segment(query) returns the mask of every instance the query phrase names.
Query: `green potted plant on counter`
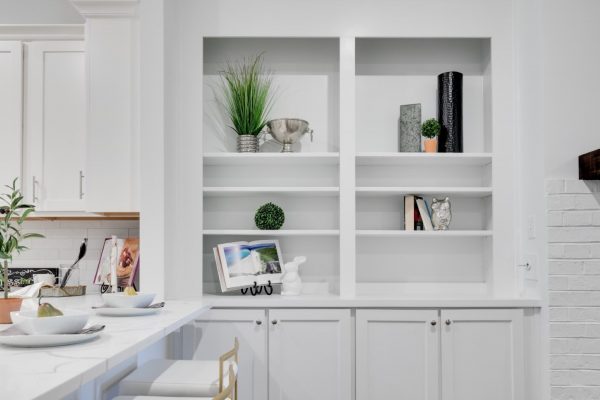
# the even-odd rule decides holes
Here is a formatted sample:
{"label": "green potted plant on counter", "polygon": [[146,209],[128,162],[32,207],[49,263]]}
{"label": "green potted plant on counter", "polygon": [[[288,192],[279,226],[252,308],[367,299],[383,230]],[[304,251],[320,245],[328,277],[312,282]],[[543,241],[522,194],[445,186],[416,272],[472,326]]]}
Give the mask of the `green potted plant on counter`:
{"label": "green potted plant on counter", "polygon": [[37,233],[23,233],[23,224],[31,213],[35,210],[35,206],[27,204],[23,202],[24,198],[17,186],[17,178],[15,178],[11,186],[5,185],[10,190],[6,193],[0,194],[0,261],[2,264],[2,284],[4,295],[0,300],[0,324],[11,323],[10,312],[19,310],[21,305],[22,298],[9,298],[9,266],[13,259],[14,253],[20,253],[28,248],[23,243],[23,241],[30,238],[41,238],[45,236]]}
{"label": "green potted plant on counter", "polygon": [[258,137],[267,122],[267,117],[273,103],[272,86],[272,76],[264,68],[262,54],[249,59],[244,59],[241,64],[235,63],[227,63],[224,70],[220,72],[223,97],[222,103],[231,122],[231,127],[238,135],[238,152],[258,152]]}
{"label": "green potted plant on counter", "polygon": [[426,153],[436,153],[438,150],[438,136],[440,132],[441,127],[439,122],[435,118],[430,118],[423,123],[421,128],[422,136],[425,138],[424,143],[424,149]]}

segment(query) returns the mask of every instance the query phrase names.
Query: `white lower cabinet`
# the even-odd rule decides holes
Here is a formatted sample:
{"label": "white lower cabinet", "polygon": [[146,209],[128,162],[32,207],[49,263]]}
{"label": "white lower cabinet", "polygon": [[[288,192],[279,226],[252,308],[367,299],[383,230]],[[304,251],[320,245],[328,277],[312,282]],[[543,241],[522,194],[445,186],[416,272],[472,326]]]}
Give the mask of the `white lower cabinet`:
{"label": "white lower cabinet", "polygon": [[240,400],[352,400],[354,381],[352,377],[355,369],[356,400],[389,399],[434,400],[523,400],[523,309],[394,310],[390,309],[357,309],[355,320],[355,343],[353,339],[352,313],[350,309],[213,309],[194,323],[192,334],[188,336],[194,359],[214,359],[231,347],[234,336],[240,338],[240,365],[239,384]]}
{"label": "white lower cabinet", "polygon": [[321,309],[277,309],[269,311],[269,400],[307,400],[311,399],[346,400],[351,399],[352,374],[351,317],[350,310],[346,309],[325,310]]}
{"label": "white lower cabinet", "polygon": [[442,400],[523,400],[523,345],[522,310],[498,310],[445,310],[441,311],[442,329],[441,342],[442,354]]}
{"label": "white lower cabinet", "polygon": [[233,336],[240,339],[239,399],[247,400],[310,400],[314,399],[345,400],[351,399],[352,387],[352,334],[350,310],[294,309],[257,310],[253,309],[213,309],[195,322],[192,337],[194,359],[215,359],[232,345]]}
{"label": "white lower cabinet", "polygon": [[356,376],[357,400],[365,400],[379,398],[404,398],[414,400],[523,400],[523,348],[522,310],[500,310],[479,309],[471,310],[356,310]]}
{"label": "white lower cabinet", "polygon": [[[239,367],[239,378],[238,389],[240,393],[239,398],[245,400],[267,400],[267,388],[268,382],[267,371],[267,334],[266,311],[262,309],[231,310],[227,309],[213,309],[203,315],[201,320],[195,320],[193,338],[193,359],[215,360],[224,352],[231,348],[235,336],[240,340]],[[188,347],[184,343],[184,349]]]}
{"label": "white lower cabinet", "polygon": [[356,382],[357,400],[404,398],[414,400],[437,400],[439,395],[439,318],[437,310],[356,310]]}

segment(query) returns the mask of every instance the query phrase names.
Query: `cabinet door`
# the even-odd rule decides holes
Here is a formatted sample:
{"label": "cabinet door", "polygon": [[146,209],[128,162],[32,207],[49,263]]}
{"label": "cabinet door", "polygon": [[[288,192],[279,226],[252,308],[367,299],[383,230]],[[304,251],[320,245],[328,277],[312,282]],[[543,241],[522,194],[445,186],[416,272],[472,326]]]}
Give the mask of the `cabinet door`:
{"label": "cabinet door", "polygon": [[4,185],[11,184],[14,179],[21,177],[22,137],[22,65],[23,59],[21,42],[0,41],[0,129],[2,141],[0,147],[4,150],[0,160],[0,192],[4,193]]}
{"label": "cabinet door", "polygon": [[[267,400],[267,358],[266,354],[267,332],[265,310],[248,309],[240,310],[214,309],[202,315],[201,319],[194,321],[193,346],[193,359],[215,360],[224,352],[230,349],[233,344],[234,337],[238,337],[240,342],[239,361],[239,379],[238,388],[240,395],[240,399],[251,400]],[[187,347],[184,343],[184,352]]]}
{"label": "cabinet door", "polygon": [[384,399],[401,398],[415,400],[437,400],[439,393],[439,318],[437,310],[356,310],[356,376],[357,400]]}
{"label": "cabinet door", "polygon": [[[59,41],[55,42],[33,42],[26,45],[26,84],[24,125],[25,129],[25,155],[26,197],[44,211],[84,211],[83,199],[84,195],[83,179],[86,149],[85,145],[86,129],[86,112],[84,44],[78,41]],[[115,171],[115,180],[119,172]]]}
{"label": "cabinet door", "polygon": [[338,310],[328,310],[318,309],[304,310],[277,309],[269,311],[269,400],[311,400],[315,399],[346,400],[351,399],[351,367],[352,359],[350,311],[346,309]]}
{"label": "cabinet door", "polygon": [[442,325],[442,400],[523,400],[523,347],[522,310],[443,310],[441,315]]}

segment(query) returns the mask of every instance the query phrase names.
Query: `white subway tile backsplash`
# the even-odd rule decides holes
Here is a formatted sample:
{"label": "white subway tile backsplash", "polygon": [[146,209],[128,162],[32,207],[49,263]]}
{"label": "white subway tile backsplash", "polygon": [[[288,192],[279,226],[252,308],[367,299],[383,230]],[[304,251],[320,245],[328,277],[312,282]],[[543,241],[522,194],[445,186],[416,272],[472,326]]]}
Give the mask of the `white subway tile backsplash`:
{"label": "white subway tile backsplash", "polygon": [[82,239],[88,236],[88,248],[86,256],[79,264],[80,272],[80,282],[87,285],[87,293],[95,293],[99,291],[98,287],[91,285],[98,263],[104,239],[114,234],[120,237],[139,237],[139,222],[126,220],[108,220],[104,221],[27,221],[24,225],[24,231],[42,233],[47,237],[43,239],[33,239],[26,241],[30,249],[15,257],[13,265],[17,267],[57,267],[61,264],[71,264],[77,257]]}

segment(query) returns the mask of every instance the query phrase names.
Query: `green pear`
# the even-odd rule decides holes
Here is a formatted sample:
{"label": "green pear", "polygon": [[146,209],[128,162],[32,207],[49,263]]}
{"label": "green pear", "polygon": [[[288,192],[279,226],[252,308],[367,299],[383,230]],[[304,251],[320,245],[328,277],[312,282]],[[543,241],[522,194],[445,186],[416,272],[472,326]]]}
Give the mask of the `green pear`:
{"label": "green pear", "polygon": [[41,318],[42,317],[46,317],[61,316],[63,315],[62,311],[61,311],[50,304],[48,303],[43,303],[41,304],[40,304],[37,312],[37,316]]}

